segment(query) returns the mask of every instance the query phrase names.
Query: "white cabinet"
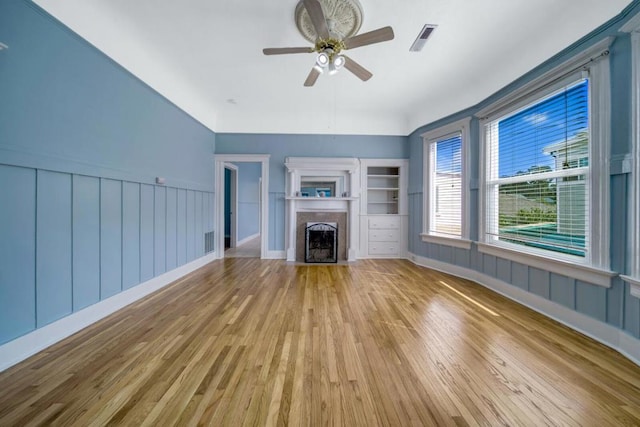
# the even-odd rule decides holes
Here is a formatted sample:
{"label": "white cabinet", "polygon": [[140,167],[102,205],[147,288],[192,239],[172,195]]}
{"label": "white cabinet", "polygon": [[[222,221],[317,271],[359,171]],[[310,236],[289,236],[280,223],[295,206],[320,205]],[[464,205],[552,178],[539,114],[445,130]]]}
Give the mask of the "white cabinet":
{"label": "white cabinet", "polygon": [[402,227],[400,215],[391,215],[387,216],[368,216],[368,255],[375,255],[399,257],[400,253],[400,245],[402,238],[400,231]]}
{"label": "white cabinet", "polygon": [[398,258],[405,257],[407,252],[407,171],[408,161],[404,159],[361,159],[361,182],[363,186],[361,196],[361,209],[360,256],[367,258]]}

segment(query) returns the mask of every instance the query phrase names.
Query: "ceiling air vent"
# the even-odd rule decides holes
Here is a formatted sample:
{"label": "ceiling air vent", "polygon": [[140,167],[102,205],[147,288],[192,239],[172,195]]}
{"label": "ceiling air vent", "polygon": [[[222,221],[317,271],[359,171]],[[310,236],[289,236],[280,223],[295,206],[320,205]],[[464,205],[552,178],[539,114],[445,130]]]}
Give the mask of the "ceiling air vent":
{"label": "ceiling air vent", "polygon": [[422,29],[413,43],[409,50],[413,52],[417,52],[421,51],[425,44],[427,40],[437,26],[436,25],[426,24]]}

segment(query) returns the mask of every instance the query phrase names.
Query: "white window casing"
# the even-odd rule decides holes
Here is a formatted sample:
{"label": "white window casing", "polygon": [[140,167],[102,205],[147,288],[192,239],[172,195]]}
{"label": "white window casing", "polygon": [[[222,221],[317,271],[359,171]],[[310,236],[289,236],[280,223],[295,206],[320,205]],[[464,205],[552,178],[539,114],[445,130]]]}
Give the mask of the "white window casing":
{"label": "white window casing", "polygon": [[[448,124],[422,134],[423,142],[423,229],[421,235],[423,241],[451,246],[470,250],[469,229],[470,216],[469,207],[469,177],[468,146],[469,136],[470,118],[466,118]],[[444,193],[437,194],[436,189],[436,170],[435,159],[432,154],[435,146],[439,141],[443,141],[457,136],[461,137],[461,174],[459,186],[460,190],[460,229],[459,233],[448,234],[435,232],[436,196],[447,197]]]}
{"label": "white window casing", "polygon": [[[610,71],[608,49],[614,38],[609,37],[594,45],[478,112],[481,121],[480,142],[480,168],[479,251],[579,279],[593,284],[609,287],[614,273],[609,270],[609,237],[610,137],[611,133],[610,120]],[[584,257],[560,254],[548,250],[526,247],[504,242],[494,237],[498,235],[498,187],[494,184],[499,181],[497,167],[489,167],[491,159],[497,159],[498,144],[489,144],[487,134],[490,126],[497,126],[499,120],[509,114],[541,100],[555,91],[588,76],[589,88],[589,125],[590,135],[588,168],[563,169],[533,175],[533,180],[544,179],[557,179],[584,171],[588,186],[587,198],[588,202]]]}

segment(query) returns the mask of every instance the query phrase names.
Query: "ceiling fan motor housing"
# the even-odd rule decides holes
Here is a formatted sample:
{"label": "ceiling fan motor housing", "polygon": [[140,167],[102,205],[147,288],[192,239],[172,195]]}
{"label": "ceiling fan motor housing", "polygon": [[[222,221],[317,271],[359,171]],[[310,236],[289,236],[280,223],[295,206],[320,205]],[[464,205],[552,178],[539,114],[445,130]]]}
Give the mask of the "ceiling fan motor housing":
{"label": "ceiling fan motor housing", "polygon": [[336,55],[340,54],[340,53],[345,47],[344,43],[340,40],[331,38],[324,40],[320,39],[316,42],[314,50],[319,53],[324,52],[328,54],[331,59]]}
{"label": "ceiling fan motor housing", "polygon": [[[338,40],[343,40],[356,34],[359,30],[362,24],[363,16],[363,10],[358,0],[319,0],[326,20],[329,31],[332,37]],[[312,43],[316,43],[318,36],[302,0],[298,2],[295,10],[294,19],[299,32],[304,38]]]}

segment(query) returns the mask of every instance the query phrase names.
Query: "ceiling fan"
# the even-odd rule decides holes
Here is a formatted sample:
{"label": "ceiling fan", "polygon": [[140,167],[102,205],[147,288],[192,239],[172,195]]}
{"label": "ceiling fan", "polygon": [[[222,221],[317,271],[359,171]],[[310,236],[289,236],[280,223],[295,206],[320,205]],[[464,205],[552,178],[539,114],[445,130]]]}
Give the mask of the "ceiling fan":
{"label": "ceiling fan", "polygon": [[331,31],[326,18],[319,0],[301,0],[307,12],[316,34],[315,46],[310,47],[263,48],[264,55],[273,55],[317,52],[316,63],[305,80],[304,85],[308,87],[313,86],[320,75],[327,70],[328,74],[333,74],[343,67],[351,72],[363,81],[368,81],[373,74],[342,52],[346,50],[386,41],[392,40],[394,36],[393,29],[389,26],[361,34],[344,38],[339,33]]}

